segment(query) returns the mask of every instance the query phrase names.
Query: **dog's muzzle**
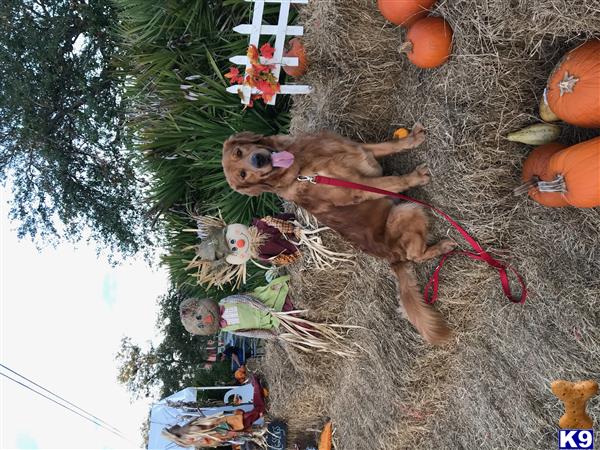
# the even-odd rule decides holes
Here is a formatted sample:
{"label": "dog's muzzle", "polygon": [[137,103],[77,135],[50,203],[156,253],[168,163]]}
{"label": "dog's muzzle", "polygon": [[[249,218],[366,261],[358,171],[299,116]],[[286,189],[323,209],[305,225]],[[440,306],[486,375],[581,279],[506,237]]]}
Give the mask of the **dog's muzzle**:
{"label": "dog's muzzle", "polygon": [[250,163],[254,168],[259,169],[271,163],[271,157],[268,155],[263,154],[259,153],[254,153],[250,158]]}

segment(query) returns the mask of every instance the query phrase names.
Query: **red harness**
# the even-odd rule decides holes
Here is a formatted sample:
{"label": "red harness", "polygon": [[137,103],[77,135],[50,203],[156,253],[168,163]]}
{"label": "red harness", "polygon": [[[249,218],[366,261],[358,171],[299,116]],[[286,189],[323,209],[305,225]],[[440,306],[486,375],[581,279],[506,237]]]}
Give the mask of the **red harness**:
{"label": "red harness", "polygon": [[[482,248],[482,246],[471,236],[454,220],[449,215],[438,209],[424,202],[417,200],[405,195],[369,186],[356,183],[323,176],[318,175],[314,176],[298,176],[297,181],[307,181],[314,184],[322,184],[371,192],[400,199],[424,206],[440,215],[456,229],[470,245],[474,251],[464,251],[454,250],[443,255],[427,284],[424,291],[424,299],[426,303],[432,304],[438,299],[439,277],[439,273],[447,259],[456,254],[461,254],[475,260],[483,261],[498,270],[501,284],[505,295],[511,302],[523,304],[527,297],[527,289],[522,277],[512,266],[501,262],[494,258]],[[509,280],[508,271],[511,271],[516,277],[521,287],[521,296],[514,296],[511,289]]]}

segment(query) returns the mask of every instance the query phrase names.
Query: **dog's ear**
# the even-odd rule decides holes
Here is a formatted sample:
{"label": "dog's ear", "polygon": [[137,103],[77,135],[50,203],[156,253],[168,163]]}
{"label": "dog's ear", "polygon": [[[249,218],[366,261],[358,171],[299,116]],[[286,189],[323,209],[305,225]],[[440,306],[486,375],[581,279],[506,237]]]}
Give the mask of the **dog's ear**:
{"label": "dog's ear", "polygon": [[283,135],[273,135],[267,136],[250,132],[242,132],[233,135],[224,142],[223,151],[225,153],[237,145],[254,144],[258,144],[275,149],[281,150],[284,149],[289,149],[294,140],[291,136]]}
{"label": "dog's ear", "polygon": [[238,186],[240,185],[236,186],[235,190],[240,193],[245,195],[252,196],[257,196],[261,194],[266,192],[270,192],[271,188],[269,185],[262,183],[255,184]]}
{"label": "dog's ear", "polygon": [[242,132],[231,136],[224,142],[223,151],[226,152],[230,148],[237,145],[241,145],[253,143],[258,143],[265,138],[263,137],[265,136],[251,132]]}

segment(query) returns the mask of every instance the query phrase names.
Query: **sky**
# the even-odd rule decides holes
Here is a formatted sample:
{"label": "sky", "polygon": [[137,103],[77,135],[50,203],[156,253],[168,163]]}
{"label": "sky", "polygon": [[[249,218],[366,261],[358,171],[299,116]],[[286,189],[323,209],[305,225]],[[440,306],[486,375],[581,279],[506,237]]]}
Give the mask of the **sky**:
{"label": "sky", "polygon": [[95,247],[83,243],[76,246],[65,244],[39,251],[29,240],[18,240],[15,230],[16,226],[8,221],[8,202],[11,197],[5,188],[0,189],[0,362],[91,413],[120,430],[130,441],[124,440],[31,392],[4,377],[0,377],[0,448],[5,449],[106,449],[139,448],[142,441],[139,429],[147,417],[149,401],[130,402],[130,397],[125,388],[116,381],[117,369],[115,358],[122,336],[129,336],[137,343],[160,340],[155,331],[158,298],[167,292],[168,284],[166,269],[151,269],[141,260],[131,260],[112,268],[105,258],[97,257]]}

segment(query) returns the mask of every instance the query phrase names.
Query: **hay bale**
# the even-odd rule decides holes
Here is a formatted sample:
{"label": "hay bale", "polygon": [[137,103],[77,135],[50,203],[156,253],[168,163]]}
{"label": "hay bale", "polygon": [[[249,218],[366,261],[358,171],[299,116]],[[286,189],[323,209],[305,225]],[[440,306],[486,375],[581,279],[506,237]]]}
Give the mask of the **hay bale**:
{"label": "hay bale", "polygon": [[[353,337],[367,352],[356,360],[313,358],[270,344],[262,369],[271,383],[271,411],[301,428],[314,426],[321,416],[331,416],[337,428],[337,449],[553,448],[561,406],[548,389],[551,380],[558,378],[574,379],[600,378],[600,246],[600,210],[548,209],[510,193],[519,182],[521,164],[530,147],[505,141],[506,133],[537,120],[537,105],[550,70],[566,51],[600,31],[600,1],[457,0],[440,3],[435,13],[443,15],[454,29],[454,54],[448,63],[439,69],[424,71],[414,68],[396,52],[405,32],[384,22],[372,0],[313,1],[301,11],[306,30],[305,44],[312,64],[304,81],[315,88],[313,95],[295,97],[291,133],[332,129],[358,141],[388,140],[394,128],[422,121],[428,130],[428,142],[410,154],[387,158],[385,172],[406,172],[420,162],[428,162],[434,174],[433,183],[410,193],[441,208],[460,221],[487,249],[501,249],[525,276],[532,295],[525,306],[510,305],[503,296],[495,272],[483,264],[457,259],[444,268],[439,307],[457,333],[454,343],[443,349],[427,347],[398,313],[394,282],[384,263],[361,254],[356,266],[333,272],[313,272],[309,267],[293,266],[293,292],[299,306],[311,308],[314,318],[365,326],[369,331],[353,331]],[[563,126],[563,143],[574,143],[599,133]],[[462,242],[443,220],[433,220],[432,237],[437,239],[448,233]],[[421,283],[432,270],[433,263],[419,267]]]}

